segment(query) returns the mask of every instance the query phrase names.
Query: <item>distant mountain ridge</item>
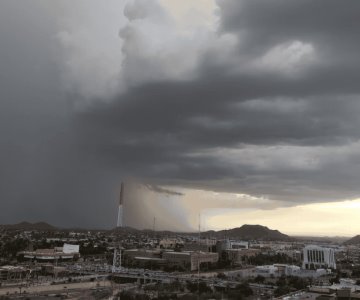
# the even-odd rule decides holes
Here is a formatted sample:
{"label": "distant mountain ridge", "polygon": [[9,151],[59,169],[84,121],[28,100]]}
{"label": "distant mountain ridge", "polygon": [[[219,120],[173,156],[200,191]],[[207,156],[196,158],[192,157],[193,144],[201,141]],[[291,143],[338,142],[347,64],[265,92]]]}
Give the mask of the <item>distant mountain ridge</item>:
{"label": "distant mountain ridge", "polygon": [[[251,225],[245,224],[243,226],[227,230],[223,230],[217,231],[212,230],[203,232],[201,232],[201,237],[223,239],[227,238],[234,239],[252,240],[275,241],[290,241],[295,239],[277,230],[272,230],[265,226],[259,225]],[[123,228],[114,228],[113,230],[119,233],[139,232],[148,233],[154,232],[151,230],[139,230],[132,228],[127,227]],[[173,234],[188,234],[197,236],[199,234],[195,232],[183,232],[161,231],[156,231],[157,235],[165,236]]]}
{"label": "distant mountain ridge", "polygon": [[345,245],[353,245],[360,244],[360,235],[357,235],[352,238],[344,242]]}
{"label": "distant mountain ridge", "polygon": [[[262,240],[267,241],[271,240],[276,241],[289,241],[294,239],[289,236],[277,230],[273,230],[261,225],[251,225],[245,224],[243,226],[226,230],[215,231],[213,230],[201,232],[201,237],[210,237],[220,239],[228,238],[233,239],[256,240]],[[20,223],[8,225],[0,225],[0,228],[8,230],[35,230],[39,231],[74,230],[84,231],[88,229],[70,229],[58,228],[45,222],[38,222],[34,223],[26,222],[20,222]],[[151,230],[141,230],[130,227],[125,227],[121,228],[115,228],[111,230],[121,234],[136,233],[148,233],[153,231]],[[165,230],[163,231],[156,231],[156,235],[165,236],[175,234],[186,234],[197,235],[198,233],[194,232],[190,233],[178,232],[174,232]],[[108,230],[99,230],[103,232]],[[93,229],[88,231],[94,231]]]}
{"label": "distant mountain ridge", "polygon": [[29,230],[48,231],[52,231],[57,230],[57,228],[45,222],[37,222],[33,223],[27,222],[24,221],[16,224],[2,225],[0,227],[1,227],[8,230]]}

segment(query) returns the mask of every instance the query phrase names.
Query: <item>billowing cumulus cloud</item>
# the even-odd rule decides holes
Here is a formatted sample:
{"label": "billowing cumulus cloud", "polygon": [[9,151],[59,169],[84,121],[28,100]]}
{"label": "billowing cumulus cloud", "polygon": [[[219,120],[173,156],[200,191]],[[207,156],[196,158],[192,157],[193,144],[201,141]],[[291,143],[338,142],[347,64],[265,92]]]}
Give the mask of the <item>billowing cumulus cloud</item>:
{"label": "billowing cumulus cloud", "polygon": [[[74,4],[66,2],[62,5],[66,13],[59,18],[60,30],[56,36],[60,48],[63,79],[68,89],[77,93],[87,100],[108,100],[144,83],[168,80],[191,80],[197,76],[197,68],[204,53],[212,49],[229,46],[233,41],[227,37],[218,35],[215,24],[217,20],[214,12],[205,14],[200,21],[196,22],[198,9],[204,8],[200,4],[196,12],[191,11],[191,3],[166,2],[134,0],[108,2],[107,6],[94,1],[90,7],[86,1],[78,1]],[[75,6],[81,13],[68,13]],[[176,11],[179,7],[183,15],[177,16]],[[193,23],[190,28],[188,22]]]}
{"label": "billowing cumulus cloud", "polygon": [[[3,137],[0,153],[2,185],[3,211],[9,221],[27,218],[42,218],[57,224],[108,226],[116,224],[108,219],[115,207],[118,184],[122,179],[131,177],[150,184],[151,189],[136,191],[130,196],[147,206],[153,216],[160,206],[162,215],[178,212],[174,227],[190,228],[194,226],[198,212],[211,209],[213,213],[222,208],[250,209],[268,211],[276,208],[359,198],[359,104],[360,47],[357,30],[359,1],[351,0],[341,5],[335,0],[312,1],[266,0],[184,1],[109,1],[105,4],[93,1],[56,1],[51,4],[38,0],[32,0],[33,4],[20,15],[17,11],[19,5],[10,1],[2,2],[0,12],[0,36],[3,46],[0,51],[0,61],[8,70],[1,75],[1,118]],[[151,227],[152,217],[141,216],[140,227]],[[68,220],[59,218],[59,211],[67,212]],[[166,196],[166,189],[180,194]],[[165,189],[156,196],[156,186]],[[27,211],[16,211],[20,203]],[[170,225],[165,217],[162,224]]]}

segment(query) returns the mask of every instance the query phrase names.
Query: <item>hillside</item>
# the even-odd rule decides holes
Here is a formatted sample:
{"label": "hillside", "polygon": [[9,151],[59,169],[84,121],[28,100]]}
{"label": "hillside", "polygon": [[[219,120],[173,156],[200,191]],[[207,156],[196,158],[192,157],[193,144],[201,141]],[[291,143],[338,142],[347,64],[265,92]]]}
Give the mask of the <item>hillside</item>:
{"label": "hillside", "polygon": [[[203,237],[222,239],[226,238],[235,239],[253,240],[274,241],[290,241],[295,239],[276,230],[272,230],[265,226],[257,225],[244,225],[237,228],[226,230],[215,231],[213,230],[201,232],[201,236]],[[119,234],[132,233],[153,234],[152,230],[144,229],[146,230],[140,230],[133,228],[127,227],[122,228],[116,228],[112,229]],[[193,233],[184,232],[160,231],[156,231],[156,235],[161,237],[170,236],[177,234],[192,235],[196,236],[199,234],[196,232],[191,232]]]}
{"label": "hillside", "polygon": [[352,238],[344,242],[345,245],[351,245],[360,244],[360,235],[357,235]]}
{"label": "hillside", "polygon": [[8,225],[2,225],[3,228],[9,230],[27,230],[48,231],[52,231],[57,230],[57,228],[45,222],[38,222],[34,223],[26,222],[20,222],[20,223]]}
{"label": "hillside", "polygon": [[235,239],[254,240],[263,240],[270,241],[268,240],[288,241],[292,239],[289,236],[282,233],[277,230],[272,230],[265,226],[257,225],[248,225],[246,224],[240,227],[227,230],[223,230],[215,232],[211,231],[203,233],[202,235],[214,236],[218,238],[231,238]]}

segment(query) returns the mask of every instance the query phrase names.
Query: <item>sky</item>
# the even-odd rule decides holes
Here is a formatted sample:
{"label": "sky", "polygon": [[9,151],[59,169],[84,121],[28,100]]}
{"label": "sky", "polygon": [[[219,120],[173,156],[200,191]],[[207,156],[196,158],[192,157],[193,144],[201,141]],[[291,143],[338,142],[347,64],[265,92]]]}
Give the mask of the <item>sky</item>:
{"label": "sky", "polygon": [[196,229],[200,215],[203,229],[223,229],[249,224],[261,224],[288,234],[353,235],[360,233],[360,222],[357,217],[360,210],[360,86],[357,81],[360,75],[359,0],[349,0],[341,4],[334,0],[117,0],[32,0],[24,1],[2,0],[0,6],[0,224],[24,221],[44,221],[63,227],[111,228],[115,226],[117,200],[121,181],[128,182],[125,223],[133,227],[150,228],[155,216],[158,229],[191,230]]}

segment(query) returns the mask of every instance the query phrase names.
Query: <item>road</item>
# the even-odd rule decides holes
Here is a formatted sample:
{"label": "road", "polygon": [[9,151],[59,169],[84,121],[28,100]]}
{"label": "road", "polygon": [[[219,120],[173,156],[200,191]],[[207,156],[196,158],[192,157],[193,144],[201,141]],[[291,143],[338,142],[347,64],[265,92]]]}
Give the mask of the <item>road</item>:
{"label": "road", "polygon": [[[68,283],[64,284],[46,285],[41,285],[25,287],[21,287],[21,291],[23,294],[26,290],[26,293],[31,294],[49,293],[62,292],[77,290],[86,289],[96,288],[97,284],[101,287],[111,287],[111,282],[107,280],[99,282],[90,282]],[[18,287],[6,287],[0,289],[0,296],[14,294],[19,294],[20,288]]]}
{"label": "road", "polygon": [[[50,282],[36,284],[26,287],[24,284],[21,288],[22,293],[25,291],[29,294],[52,293],[62,293],[76,290],[96,288],[96,286],[107,287],[111,287],[111,282],[106,279],[110,274],[116,277],[124,277],[138,279],[148,283],[156,281],[165,282],[170,282],[176,280],[184,283],[188,281],[196,282],[199,280],[215,287],[220,287],[224,288],[228,286],[235,287],[239,282],[235,280],[223,279],[207,277],[202,276],[198,279],[197,275],[193,274],[174,273],[170,274],[162,271],[154,271],[142,269],[129,269],[121,268],[123,269],[118,269],[116,273],[109,273],[105,272],[101,274],[85,274],[78,276],[72,276],[72,282],[64,282],[65,278],[52,279],[52,282],[57,284],[50,284]],[[10,294],[20,293],[20,287],[8,286],[9,287],[5,287],[0,288],[0,296]],[[249,285],[254,289],[265,291],[272,290],[274,287],[253,283]]]}

